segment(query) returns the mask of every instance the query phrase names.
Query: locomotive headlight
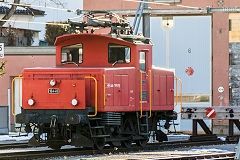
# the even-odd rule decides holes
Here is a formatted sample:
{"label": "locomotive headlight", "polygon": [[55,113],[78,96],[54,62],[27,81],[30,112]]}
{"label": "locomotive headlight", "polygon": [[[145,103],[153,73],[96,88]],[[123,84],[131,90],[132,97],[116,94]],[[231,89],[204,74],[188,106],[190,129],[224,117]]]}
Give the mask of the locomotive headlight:
{"label": "locomotive headlight", "polygon": [[78,102],[76,99],[72,99],[72,105],[75,106],[79,103]]}
{"label": "locomotive headlight", "polygon": [[49,83],[52,87],[56,85],[56,81],[55,80],[51,80]]}
{"label": "locomotive headlight", "polygon": [[29,105],[32,106],[34,105],[35,101],[33,99],[29,99],[28,102]]}

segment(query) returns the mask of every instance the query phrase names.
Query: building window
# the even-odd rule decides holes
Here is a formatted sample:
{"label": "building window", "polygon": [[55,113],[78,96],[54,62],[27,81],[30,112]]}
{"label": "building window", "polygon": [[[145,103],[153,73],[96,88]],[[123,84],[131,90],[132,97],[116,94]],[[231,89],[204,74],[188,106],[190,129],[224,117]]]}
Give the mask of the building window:
{"label": "building window", "polygon": [[75,45],[66,46],[62,47],[61,52],[61,63],[77,63],[75,64],[83,63],[83,45],[81,44],[73,44]]}
{"label": "building window", "polygon": [[130,63],[131,55],[131,50],[129,46],[122,45],[110,43],[108,47],[108,62],[111,63]]}

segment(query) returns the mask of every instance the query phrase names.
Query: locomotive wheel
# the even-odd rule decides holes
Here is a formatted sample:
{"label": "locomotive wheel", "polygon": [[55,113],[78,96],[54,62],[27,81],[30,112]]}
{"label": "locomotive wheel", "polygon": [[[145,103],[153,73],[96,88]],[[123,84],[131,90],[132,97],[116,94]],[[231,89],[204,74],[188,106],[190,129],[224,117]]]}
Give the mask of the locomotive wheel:
{"label": "locomotive wheel", "polygon": [[120,147],[121,146],[121,142],[120,138],[121,140],[120,130],[119,126],[115,128],[114,131],[116,132],[112,133],[111,134],[111,138],[115,139],[113,141],[112,140],[110,144],[114,147]]}
{"label": "locomotive wheel", "polygon": [[47,143],[46,141],[47,146],[55,150],[57,150],[62,149],[60,148],[66,144],[64,141],[62,136],[58,135],[57,136],[53,138],[51,137],[52,136],[48,137]]}
{"label": "locomotive wheel", "polygon": [[134,135],[135,135],[135,129],[132,119],[129,118],[125,120],[123,127],[124,133],[128,134],[124,136],[130,139],[128,140],[126,140],[122,141],[122,145],[127,148],[131,148],[132,147],[132,143],[133,141],[131,140],[131,136]]}
{"label": "locomotive wheel", "polygon": [[130,148],[132,147],[132,141],[130,140],[126,140],[122,142],[123,147]]}
{"label": "locomotive wheel", "polygon": [[105,144],[105,138],[96,138],[94,141],[94,147],[99,150],[102,150],[104,148]]}
{"label": "locomotive wheel", "polygon": [[113,147],[120,147],[121,146],[121,142],[119,141],[112,141],[111,143]]}
{"label": "locomotive wheel", "polygon": [[154,133],[156,133],[156,140],[160,142],[164,141],[168,141],[168,138],[166,134],[160,130],[158,130]]}
{"label": "locomotive wheel", "polygon": [[52,149],[56,150],[60,150],[62,146],[63,145],[51,144],[53,145],[48,145],[48,147],[50,147]]}
{"label": "locomotive wheel", "polygon": [[144,137],[144,139],[138,140],[136,141],[137,145],[141,147],[145,147],[148,141],[148,137]]}
{"label": "locomotive wheel", "polygon": [[59,142],[58,140],[51,140],[47,142],[48,147],[53,148],[51,149],[57,150],[62,149],[60,148],[64,145],[63,142]]}
{"label": "locomotive wheel", "polygon": [[[95,149],[102,150],[104,148],[105,144],[105,137],[95,137],[94,139],[93,137],[94,147]],[[104,131],[102,130],[94,130],[93,133],[93,135],[103,135],[104,133]]]}

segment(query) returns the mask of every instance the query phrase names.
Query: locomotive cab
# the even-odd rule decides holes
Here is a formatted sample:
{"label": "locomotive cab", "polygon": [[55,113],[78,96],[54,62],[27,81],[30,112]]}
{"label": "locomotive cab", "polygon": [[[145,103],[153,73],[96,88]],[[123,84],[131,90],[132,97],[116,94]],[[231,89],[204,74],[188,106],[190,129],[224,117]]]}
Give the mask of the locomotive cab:
{"label": "locomotive cab", "polygon": [[75,35],[67,35],[58,37],[55,43],[56,47],[57,62],[57,66],[68,67],[77,67],[75,66],[84,67],[114,67],[112,66],[121,67],[128,67],[135,66],[136,56],[136,45],[130,42],[108,36],[103,35],[91,34],[82,34],[78,35],[74,34]]}
{"label": "locomotive cab", "polygon": [[174,106],[174,73],[170,70],[163,69],[152,67],[152,44],[150,40],[140,36],[129,35],[125,36],[90,34],[71,34],[58,37],[55,43],[56,47],[56,68],[26,68],[23,72],[23,100],[22,113],[17,115],[16,122],[26,124],[26,132],[32,132],[31,125],[37,126],[38,130],[36,135],[29,141],[34,143],[42,141],[40,137],[43,133],[47,133],[46,142],[51,148],[61,148],[62,145],[69,144],[76,146],[94,146],[99,149],[103,148],[106,143],[116,146],[122,145],[129,148],[134,141],[141,146],[145,145],[148,140],[150,131],[154,132],[158,141],[166,140],[166,135],[163,133],[158,125],[160,120],[165,120],[166,124],[165,126],[169,127],[169,122],[177,117],[173,112]]}

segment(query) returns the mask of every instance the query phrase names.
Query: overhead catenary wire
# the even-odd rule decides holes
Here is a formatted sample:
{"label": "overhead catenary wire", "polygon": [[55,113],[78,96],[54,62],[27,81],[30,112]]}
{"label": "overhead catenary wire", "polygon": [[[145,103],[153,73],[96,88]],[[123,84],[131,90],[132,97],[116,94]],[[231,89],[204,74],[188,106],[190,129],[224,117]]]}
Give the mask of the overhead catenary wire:
{"label": "overhead catenary wire", "polygon": [[1,21],[12,22],[23,23],[27,23],[40,24],[55,25],[65,26],[69,26],[69,24],[66,24],[54,22],[40,22],[26,21],[11,20],[0,20]]}
{"label": "overhead catenary wire", "polygon": [[24,4],[18,3],[20,4],[16,3],[4,2],[0,2],[0,5],[2,3],[3,4],[14,5],[24,7],[30,7],[43,8],[55,10],[59,10],[67,12],[71,12],[76,13],[76,10],[65,9],[63,8],[59,8],[44,6],[36,5],[28,4]]}
{"label": "overhead catenary wire", "polygon": [[123,18],[122,18],[117,14],[113,13],[113,14],[118,20],[122,20],[124,22],[131,23],[129,21]]}
{"label": "overhead catenary wire", "polygon": [[[29,23],[36,24],[51,25],[65,26],[69,26],[71,25],[57,22],[44,22],[28,21],[12,20],[2,20],[4,19],[0,20],[1,21],[9,22],[18,23]],[[104,16],[97,16],[99,17],[94,17],[95,20],[102,21],[102,22],[111,21],[109,20],[104,18]],[[127,23],[129,23],[129,21],[127,21],[127,20],[120,17],[116,14],[113,14],[113,18],[114,17],[119,21],[121,20]],[[81,15],[81,16],[70,18],[69,19],[69,20],[78,19],[76,18],[81,18],[85,15]],[[73,20],[72,22],[74,22]]]}
{"label": "overhead catenary wire", "polygon": [[[0,4],[14,5],[16,6],[25,7],[23,8],[30,7],[43,8],[55,10],[59,10],[63,11],[76,13],[76,10],[73,10],[61,8],[50,7],[38,5],[26,4],[6,2],[0,2]],[[12,22],[16,23],[14,22],[19,23],[29,23],[36,24],[51,25],[65,26],[69,26],[69,24],[67,24],[56,22],[38,22],[28,21],[12,20],[5,20],[1,19],[0,21]]]}
{"label": "overhead catenary wire", "polygon": [[[38,5],[16,3],[6,2],[0,2],[0,4],[3,3],[1,4],[14,5],[24,7],[29,7],[44,8],[56,10],[59,10],[68,12],[72,12],[77,14],[77,10],[73,10],[61,8],[50,7]],[[0,20],[1,21],[13,22],[24,23],[30,23],[41,24],[56,25],[69,26],[69,24],[56,23],[52,22],[33,22],[27,21],[11,20]],[[122,20],[120,21],[128,22],[127,20],[122,18],[116,14],[114,13],[113,12],[114,17],[119,21]],[[81,16],[73,17],[74,18],[69,18],[69,20],[80,18],[84,17],[83,16],[82,14]],[[100,17],[97,19],[100,21],[106,21],[106,19],[100,19]]]}
{"label": "overhead catenary wire", "polygon": [[[144,3],[153,4],[161,5],[168,6],[174,6],[172,5],[179,7],[193,9],[202,9],[200,7],[196,7],[183,5],[175,4],[166,3],[158,2],[152,2],[144,1],[144,2]],[[137,2],[143,2],[143,1],[135,0],[125,0],[123,1]]]}
{"label": "overhead catenary wire", "polygon": [[83,18],[83,15],[79,16],[70,18],[68,19],[71,20],[76,19]]}

